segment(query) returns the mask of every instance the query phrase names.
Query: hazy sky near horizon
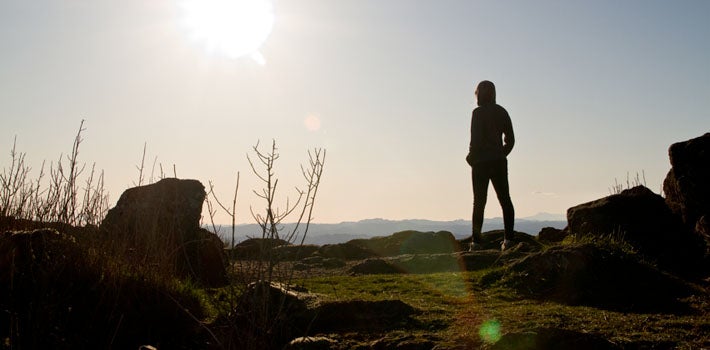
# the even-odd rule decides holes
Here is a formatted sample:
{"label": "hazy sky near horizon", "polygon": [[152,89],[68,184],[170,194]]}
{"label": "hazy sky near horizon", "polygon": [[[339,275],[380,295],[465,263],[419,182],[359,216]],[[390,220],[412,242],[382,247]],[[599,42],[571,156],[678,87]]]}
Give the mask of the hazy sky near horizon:
{"label": "hazy sky near horizon", "polygon": [[[273,0],[273,28],[259,50],[263,63],[250,57],[233,58],[207,49],[189,34],[180,0],[52,0],[1,0],[0,7],[0,148],[8,151],[0,157],[0,168],[8,166],[13,137],[36,173],[43,160],[51,161],[68,152],[81,119],[86,119],[80,160],[104,170],[112,205],[136,180],[143,147],[147,142],[147,171],[156,159],[170,175],[174,164],[179,177],[213,181],[222,200],[229,201],[237,170],[241,173],[237,222],[251,222],[249,207],[264,207],[251,191],[259,186],[245,158],[257,141],[266,147],[275,139],[281,156],[276,169],[280,182],[280,194],[294,197],[293,187],[301,183],[299,164],[307,162],[307,150],[317,146],[327,150],[325,170],[314,213],[316,222],[354,221],[367,218],[452,220],[470,217],[472,198],[469,168],[465,162],[475,85],[484,78],[497,84],[498,102],[510,112],[517,141],[509,160],[511,193],[519,218],[545,212],[561,214],[574,205],[608,195],[611,185],[644,172],[647,186],[657,193],[670,166],[667,154],[668,145],[710,132],[710,3],[706,1],[541,1]],[[485,216],[500,216],[499,204],[491,192]]]}

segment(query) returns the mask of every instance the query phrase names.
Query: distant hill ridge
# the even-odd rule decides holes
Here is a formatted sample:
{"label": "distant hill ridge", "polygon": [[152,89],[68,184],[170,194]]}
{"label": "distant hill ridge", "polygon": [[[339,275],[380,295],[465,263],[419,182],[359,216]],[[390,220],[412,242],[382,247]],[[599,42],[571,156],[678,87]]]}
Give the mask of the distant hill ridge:
{"label": "distant hill ridge", "polygon": [[[305,244],[332,244],[341,243],[358,238],[365,238],[390,235],[396,232],[411,230],[426,232],[431,231],[450,231],[458,238],[463,238],[469,236],[471,231],[471,221],[462,219],[450,221],[437,221],[421,219],[397,220],[391,220],[377,218],[361,220],[354,222],[345,222],[334,224],[311,223]],[[562,229],[568,225],[564,215],[542,213],[531,217],[521,218],[516,218],[515,230],[533,235],[537,235],[543,227],[553,227]],[[261,228],[255,224],[243,224],[236,227],[236,242],[238,243],[248,238],[261,238]],[[487,218],[484,222],[483,231],[503,229],[503,218]],[[218,227],[218,234],[226,241],[231,240],[231,227],[224,225]],[[296,224],[284,224],[282,232],[290,232]],[[298,229],[302,232],[304,225]]]}

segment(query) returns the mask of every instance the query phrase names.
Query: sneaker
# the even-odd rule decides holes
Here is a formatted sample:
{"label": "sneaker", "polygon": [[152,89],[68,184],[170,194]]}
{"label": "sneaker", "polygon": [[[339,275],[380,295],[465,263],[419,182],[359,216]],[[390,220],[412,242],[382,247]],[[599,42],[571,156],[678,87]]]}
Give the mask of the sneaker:
{"label": "sneaker", "polygon": [[510,249],[515,244],[510,240],[504,239],[501,243],[501,251],[504,251]]}
{"label": "sneaker", "polygon": [[470,252],[483,250],[483,247],[481,243],[471,242],[470,242],[468,251]]}

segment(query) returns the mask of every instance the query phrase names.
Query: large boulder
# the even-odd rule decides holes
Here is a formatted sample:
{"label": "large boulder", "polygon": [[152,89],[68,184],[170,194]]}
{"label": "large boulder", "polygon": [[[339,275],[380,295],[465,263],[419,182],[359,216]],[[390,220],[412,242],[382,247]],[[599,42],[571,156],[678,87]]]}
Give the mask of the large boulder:
{"label": "large boulder", "polygon": [[663,183],[663,189],[666,196],[666,202],[673,212],[681,216],[683,221],[687,228],[693,230],[705,239],[706,245],[710,250],[710,237],[707,232],[707,222],[710,218],[710,132],[700,137],[683,142],[676,143],[670,146],[669,151],[670,162],[672,167]]}
{"label": "large boulder", "polygon": [[168,237],[160,235],[160,239],[179,239],[179,237],[171,237],[177,234],[196,231],[199,227],[202,207],[206,194],[204,186],[198,180],[185,180],[173,178],[167,178],[152,184],[127,189],[120,197],[115,207],[109,210],[105,218],[102,222],[101,227],[114,231],[119,231],[124,235],[140,233],[145,237],[146,235],[166,233]]}
{"label": "large boulder", "polygon": [[612,244],[597,244],[587,243],[579,245],[566,245],[554,246],[545,251],[532,254],[509,265],[504,269],[491,272],[482,278],[483,284],[493,284],[500,283],[514,289],[524,296],[574,305],[585,305],[620,311],[649,312],[686,312],[689,308],[677,299],[704,292],[695,287],[642,261],[637,255]]}
{"label": "large boulder", "polygon": [[687,272],[691,269],[697,267],[702,257],[703,253],[697,239],[684,228],[678,217],[673,214],[667,206],[664,199],[644,186],[637,186],[609,196],[573,207],[567,210],[568,226],[569,233],[579,236],[589,235],[610,237],[626,241],[648,258],[655,260],[666,267],[679,272]]}
{"label": "large boulder", "polygon": [[183,244],[185,254],[183,258],[186,264],[187,269],[183,270],[184,275],[190,276],[204,285],[213,287],[226,285],[228,282],[226,269],[227,263],[226,255],[223,248],[225,243],[214,233],[205,229],[200,229],[194,233],[194,240]]}
{"label": "large boulder", "polygon": [[128,189],[122,194],[114,208],[110,209],[100,228],[108,234],[114,253],[130,255],[130,259],[135,263],[157,265],[161,268],[182,277],[189,277],[208,286],[218,286],[226,283],[226,272],[222,241],[214,234],[200,228],[200,219],[204,200],[206,195],[204,187],[199,181],[168,178],[153,184]]}

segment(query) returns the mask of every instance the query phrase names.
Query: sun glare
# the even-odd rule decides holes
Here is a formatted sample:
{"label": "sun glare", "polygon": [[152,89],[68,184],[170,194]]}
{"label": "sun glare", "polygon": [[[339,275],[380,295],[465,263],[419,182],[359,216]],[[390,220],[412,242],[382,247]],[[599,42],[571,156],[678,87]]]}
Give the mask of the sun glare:
{"label": "sun glare", "polygon": [[184,0],[181,5],[183,12],[183,17],[184,24],[191,38],[204,45],[208,52],[225,55],[231,58],[237,58],[247,56],[259,64],[265,64],[265,59],[258,50],[268,37],[272,29],[274,21],[273,6],[269,0]]}
{"label": "sun glare", "polygon": [[310,131],[317,131],[321,128],[321,123],[320,118],[314,115],[309,115],[305,118],[304,123],[305,127]]}

